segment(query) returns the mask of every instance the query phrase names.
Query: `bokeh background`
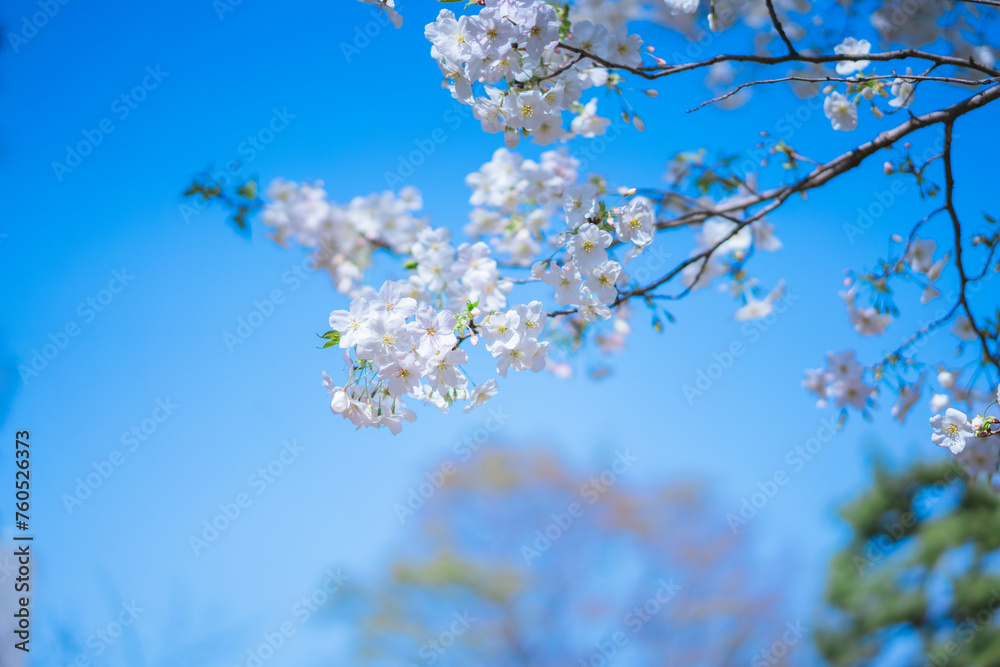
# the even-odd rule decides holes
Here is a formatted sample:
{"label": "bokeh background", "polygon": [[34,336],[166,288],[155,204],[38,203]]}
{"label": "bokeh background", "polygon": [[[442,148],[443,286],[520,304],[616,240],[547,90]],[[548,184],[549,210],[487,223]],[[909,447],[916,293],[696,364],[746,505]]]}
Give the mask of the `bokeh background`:
{"label": "bokeh background", "polygon": [[[886,404],[869,422],[854,417],[807,460],[792,453],[837,419],[800,388],[803,369],[821,366],[825,352],[852,346],[869,359],[902,341],[936,306],[906,312],[881,341],[856,339],[838,295],[846,268],[863,268],[887,251],[888,235],[928,212],[912,183],[869,164],[772,218],[785,248],[753,262],[764,285],[786,277],[791,306],[768,323],[735,322],[730,297],[708,289],[675,306],[676,323],[657,334],[639,312],[624,354],[581,358],[573,379],[514,373],[487,407],[444,415],[428,407],[395,438],[386,430],[357,431],[330,413],[319,373],[340,371],[340,359],[316,344],[330,311],[347,303],[324,274],[306,270],[305,255],[272,243],[257,219],[240,235],[220,208],[190,209],[181,194],[195,173],[239,161],[238,178],[323,179],[333,201],[384,190],[401,159],[440,128],[446,138],[404,182],[419,188],[432,223],[461,229],[469,209],[463,177],[489,159],[502,140],[455,113],[422,35],[437,3],[399,2],[406,24],[396,31],[361,2],[66,3],[25,41],[12,40],[40,3],[11,0],[0,11],[5,38],[0,54],[0,177],[6,200],[0,223],[2,413],[5,442],[22,428],[32,431],[34,634],[30,664],[253,665],[252,653],[286,622],[296,631],[264,662],[269,665],[349,664],[369,648],[399,656],[385,664],[430,664],[412,642],[391,653],[404,636],[434,636],[451,628],[450,613],[474,603],[433,593],[445,574],[423,571],[424,599],[398,592],[401,562],[445,552],[471,561],[439,561],[443,571],[503,585],[529,571],[555,599],[506,609],[504,592],[477,591],[487,625],[511,612],[533,633],[532,616],[558,618],[545,636],[565,642],[571,661],[553,644],[544,664],[581,664],[615,625],[588,620],[584,592],[614,610],[623,591],[642,600],[656,595],[661,577],[690,582],[672,601],[671,622],[688,623],[724,592],[732,628],[706,628],[694,643],[704,647],[743,623],[748,633],[735,654],[744,665],[798,621],[810,629],[822,598],[829,560],[850,532],[833,510],[868,487],[877,452],[894,465],[942,456],[928,441],[926,400],[905,426],[892,421]],[[831,132],[828,119],[782,88],[760,89],[737,113],[716,108],[684,113],[707,97],[699,76],[662,85],[660,98],[633,97],[648,129],[621,133],[594,166],[615,185],[658,185],[669,157],[681,150],[746,151],[797,109],[801,126],[789,139],[802,154],[827,159],[877,130],[875,118],[865,117],[854,136]],[[635,460],[592,511],[527,569],[519,550],[579,496],[578,485],[608,469],[624,451]],[[963,198],[971,200],[994,179],[976,136],[985,136],[988,115],[960,123],[954,148]],[[425,506],[402,516],[398,506],[448,464],[477,486],[435,491]],[[860,237],[845,229],[896,180],[906,192]],[[224,337],[277,289],[283,300],[245,342],[230,346]],[[788,480],[735,532],[726,518],[778,474]],[[746,350],[691,401],[684,391],[737,341]],[[241,493],[251,500],[215,539],[192,543]],[[688,42],[651,24],[638,30],[648,41],[683,51]],[[649,664],[641,651],[659,651],[650,633],[621,653],[622,664]],[[302,602],[333,579],[335,592],[303,621]],[[94,149],[66,172],[67,151],[89,136]],[[116,638],[99,638],[128,608],[141,610]],[[247,143],[278,116],[282,128],[258,150]],[[815,652],[806,640],[792,647],[792,664],[811,664]],[[742,583],[719,591],[694,581],[737,576]],[[717,37],[710,51],[746,44],[741,33]],[[8,552],[12,528],[6,489],[1,533]],[[94,489],[86,481],[113,457],[119,461]],[[11,448],[4,444],[0,474],[12,479]],[[925,348],[947,354],[952,343],[943,335]],[[587,371],[605,363],[614,371],[597,381]],[[714,575],[699,550],[718,556]],[[689,248],[666,248],[678,261]],[[138,85],[142,101],[124,103]],[[505,502],[488,500],[499,484]]]}

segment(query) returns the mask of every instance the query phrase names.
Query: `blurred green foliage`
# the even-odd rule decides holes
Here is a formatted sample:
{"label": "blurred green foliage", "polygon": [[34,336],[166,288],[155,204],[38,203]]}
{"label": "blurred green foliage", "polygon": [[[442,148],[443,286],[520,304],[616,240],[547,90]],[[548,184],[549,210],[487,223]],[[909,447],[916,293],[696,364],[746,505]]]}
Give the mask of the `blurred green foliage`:
{"label": "blurred green foliage", "polygon": [[862,496],[839,511],[854,532],[850,544],[833,558],[829,575],[823,619],[813,638],[822,656],[838,667],[876,664],[892,652],[891,665],[979,666],[994,667],[1000,664],[1000,632],[994,614],[1000,603],[1000,501],[994,491],[981,484],[971,484],[960,466],[953,462],[917,464],[901,472],[890,472],[883,463],[876,466],[873,486]]}

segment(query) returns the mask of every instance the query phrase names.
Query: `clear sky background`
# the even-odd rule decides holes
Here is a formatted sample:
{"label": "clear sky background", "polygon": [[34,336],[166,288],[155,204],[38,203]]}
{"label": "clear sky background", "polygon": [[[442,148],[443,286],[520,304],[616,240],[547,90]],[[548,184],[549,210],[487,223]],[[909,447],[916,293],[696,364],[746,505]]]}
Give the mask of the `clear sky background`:
{"label": "clear sky background", "polygon": [[[4,315],[0,323],[5,443],[20,429],[31,430],[38,665],[93,651],[86,640],[133,600],[145,611],[99,659],[110,665],[178,664],[179,656],[199,655],[205,664],[243,664],[246,649],[288,617],[293,603],[322,583],[325,569],[338,566],[362,580],[387,563],[403,529],[392,507],[453,452],[454,444],[486,424],[487,409],[443,416],[425,406],[397,438],[385,430],[357,431],[329,411],[319,372],[340,372],[338,355],[315,348],[330,311],[347,303],[320,272],[297,286],[284,278],[305,256],[269,242],[258,220],[247,240],[215,208],[184,219],[180,195],[194,173],[241,157],[241,143],[267,126],[276,110],[289,115],[287,126],[242,168],[246,176],[322,179],[337,202],[386,188],[385,172],[440,127],[448,137],[405,182],[421,188],[433,224],[461,228],[469,209],[463,177],[487,160],[502,140],[468,119],[455,126],[422,30],[439,8],[433,3],[401,2],[404,29],[383,28],[348,61],[341,46],[374,21],[370,7],[351,1],[237,4],[220,17],[212,2],[66,4],[16,50],[7,35],[39,9],[37,3],[11,0],[0,13],[5,38],[0,56],[0,177],[6,201],[0,222]],[[821,365],[826,350],[856,346],[866,362],[895,345],[940,306],[913,309],[880,340],[860,340],[854,335],[837,294],[846,268],[863,268],[886,250],[889,232],[904,232],[932,207],[904,180],[907,195],[853,243],[843,229],[897,179],[882,175],[880,158],[772,217],[785,249],[757,257],[751,268],[766,286],[785,276],[794,304],[756,337],[746,333],[729,298],[710,289],[676,305],[677,324],[656,335],[638,313],[627,353],[614,358],[615,374],[602,381],[514,373],[491,404],[507,416],[490,445],[551,447],[583,470],[600,471],[621,447],[638,454],[635,483],[695,477],[704,480],[731,511],[780,469],[791,479],[752,521],[761,561],[786,560],[791,618],[809,619],[821,592],[826,561],[846,536],[833,508],[865,487],[876,448],[898,462],[941,455],[928,440],[926,398],[905,427],[891,421],[887,403],[870,424],[856,418],[799,471],[785,461],[786,453],[813,437],[834,411],[818,409],[800,385],[803,369]],[[613,184],[659,186],[668,156],[701,146],[739,153],[802,103],[785,90],[761,90],[737,114],[712,108],[683,113],[706,97],[698,75],[659,83],[660,98],[632,97],[649,129],[626,132],[609,146],[598,167]],[[970,118],[956,126],[960,202],[978,215],[992,157],[976,138],[987,119]],[[790,140],[801,153],[825,160],[888,127],[862,109],[860,128],[850,136],[833,132],[821,111],[814,111]],[[314,665],[337,640],[318,626],[289,643],[268,665]],[[736,340],[747,350],[704,394],[689,404],[681,390]],[[242,492],[253,500],[217,539],[195,556],[188,540]],[[231,352],[222,338],[277,288],[285,299],[246,342]],[[62,498],[117,449],[125,460],[82,504],[69,512]],[[52,164],[103,122],[113,128],[72,172],[57,174]],[[260,493],[247,479],[293,440],[305,449]],[[17,371],[69,326],[78,331],[38,374],[23,379]],[[159,401],[177,406],[133,452],[120,438],[154,414]],[[118,98],[142,83],[150,68],[163,78],[126,117]],[[119,271],[129,282],[100,312],[88,310]],[[686,43],[656,27],[638,30],[650,42],[684,49]],[[3,491],[3,541],[10,543],[9,491]],[[917,101],[917,113],[960,92],[940,89],[937,99]],[[2,479],[12,479],[11,446],[3,444]],[[712,52],[737,43],[725,36],[707,47]],[[667,249],[679,261],[690,249],[680,243]],[[925,349],[949,350],[942,335]],[[65,653],[44,653],[45,642]]]}

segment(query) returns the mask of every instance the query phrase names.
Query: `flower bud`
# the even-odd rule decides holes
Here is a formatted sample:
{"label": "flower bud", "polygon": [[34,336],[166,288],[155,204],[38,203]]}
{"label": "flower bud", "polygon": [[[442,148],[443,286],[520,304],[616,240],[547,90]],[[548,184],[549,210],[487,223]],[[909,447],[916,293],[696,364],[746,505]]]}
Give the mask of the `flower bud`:
{"label": "flower bud", "polygon": [[335,414],[340,414],[346,411],[350,406],[350,401],[346,393],[343,389],[339,389],[332,394],[331,409]]}

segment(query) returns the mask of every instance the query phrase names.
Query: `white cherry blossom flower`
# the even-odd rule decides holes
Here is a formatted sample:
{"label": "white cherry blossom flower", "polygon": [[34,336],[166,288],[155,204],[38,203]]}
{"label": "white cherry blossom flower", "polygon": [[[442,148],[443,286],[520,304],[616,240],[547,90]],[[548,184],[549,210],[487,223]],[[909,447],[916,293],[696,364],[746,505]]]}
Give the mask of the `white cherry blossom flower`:
{"label": "white cherry blossom flower", "polygon": [[495,379],[490,379],[475,386],[470,393],[468,405],[465,408],[465,412],[469,412],[470,410],[487,402],[490,398],[498,393],[498,386]]}
{"label": "white cherry blossom flower", "polygon": [[851,131],[856,128],[858,119],[857,111],[857,107],[839,92],[833,92],[828,96],[824,102],[824,112],[830,121],[834,130],[843,131]]}
{"label": "white cherry blossom flower", "polygon": [[593,296],[602,304],[610,304],[614,302],[618,295],[616,284],[621,271],[621,266],[617,261],[609,260],[597,265],[589,270],[584,284]]}
{"label": "white cherry blossom flower", "polygon": [[[895,98],[889,101],[889,105],[895,108],[908,108],[913,101],[914,90],[916,82],[911,79],[901,78],[897,78],[893,80],[891,87],[891,92]],[[906,75],[912,75],[912,68],[908,67],[906,71]]]}
{"label": "white cherry blossom flower", "polygon": [[967,439],[971,439],[975,436],[966,414],[953,408],[948,408],[943,415],[937,414],[929,419],[934,432],[930,438],[935,445],[949,448],[953,454],[958,454],[965,448]]}
{"label": "white cherry blossom flower", "polygon": [[[863,56],[870,53],[871,45],[866,39],[858,40],[852,37],[848,37],[840,44],[834,47],[834,51],[837,55],[854,56]],[[865,69],[870,64],[869,60],[858,59],[858,60],[838,62],[835,69],[842,76],[847,76]]]}
{"label": "white cherry blossom flower", "polygon": [[608,259],[607,247],[611,244],[612,238],[610,234],[600,229],[594,223],[586,223],[581,225],[576,234],[572,235],[567,244],[568,250],[575,266],[582,270],[586,270],[594,267]]}

